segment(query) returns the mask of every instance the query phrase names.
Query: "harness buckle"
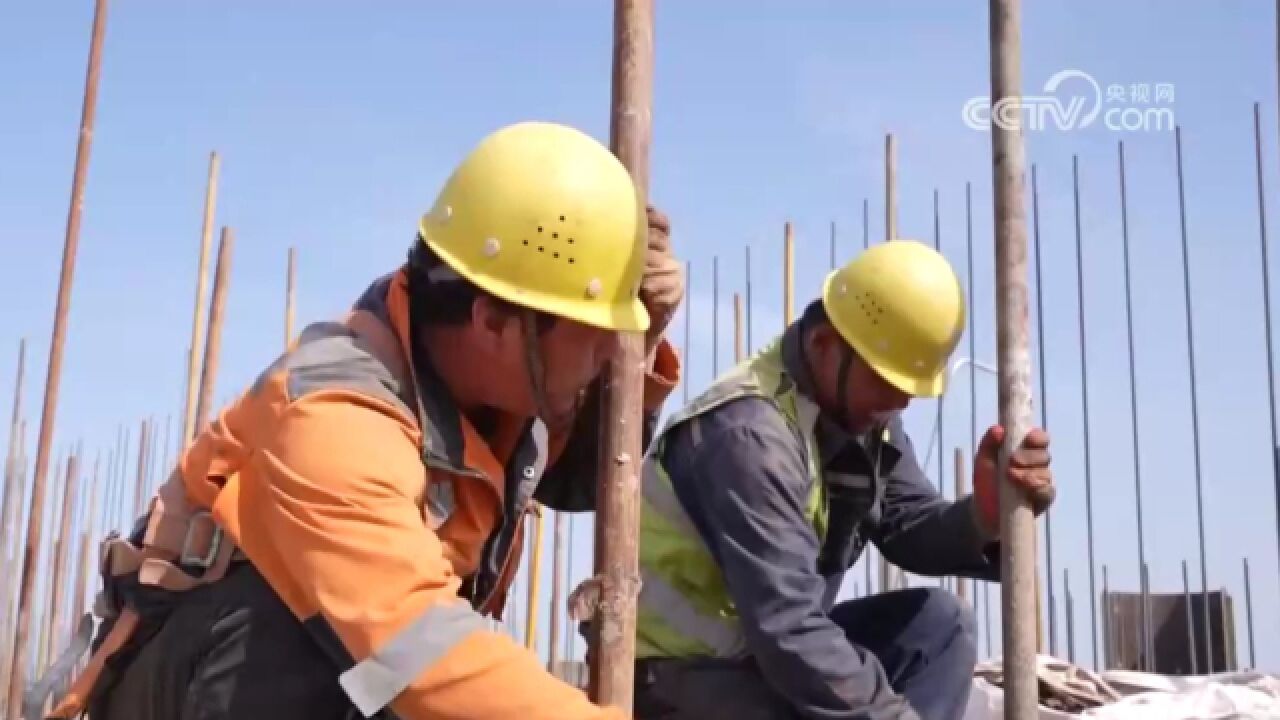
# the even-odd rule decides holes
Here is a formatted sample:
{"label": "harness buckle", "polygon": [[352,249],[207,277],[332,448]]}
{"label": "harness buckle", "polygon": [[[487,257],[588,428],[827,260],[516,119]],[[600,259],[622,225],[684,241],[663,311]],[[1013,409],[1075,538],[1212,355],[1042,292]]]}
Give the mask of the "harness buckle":
{"label": "harness buckle", "polygon": [[[215,563],[223,540],[223,531],[213,519],[210,511],[202,510],[191,516],[184,537],[177,564],[198,567],[203,570],[207,570]],[[201,543],[205,544],[204,553],[198,551]]]}

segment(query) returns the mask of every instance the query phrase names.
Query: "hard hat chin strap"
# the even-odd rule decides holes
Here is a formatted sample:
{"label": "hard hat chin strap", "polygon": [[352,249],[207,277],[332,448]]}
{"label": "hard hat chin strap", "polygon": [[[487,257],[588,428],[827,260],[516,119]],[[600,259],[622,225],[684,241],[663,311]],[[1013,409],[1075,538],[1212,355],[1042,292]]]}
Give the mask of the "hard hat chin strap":
{"label": "hard hat chin strap", "polygon": [[847,396],[850,371],[853,359],[853,349],[847,344],[841,343],[841,357],[837,375],[836,407],[834,420],[842,427],[848,427]]}
{"label": "hard hat chin strap", "polygon": [[520,312],[524,342],[524,350],[526,370],[537,416],[543,420],[549,430],[564,429],[576,416],[579,404],[563,416],[554,416],[547,401],[546,388],[546,373],[538,342],[537,311],[523,308]]}

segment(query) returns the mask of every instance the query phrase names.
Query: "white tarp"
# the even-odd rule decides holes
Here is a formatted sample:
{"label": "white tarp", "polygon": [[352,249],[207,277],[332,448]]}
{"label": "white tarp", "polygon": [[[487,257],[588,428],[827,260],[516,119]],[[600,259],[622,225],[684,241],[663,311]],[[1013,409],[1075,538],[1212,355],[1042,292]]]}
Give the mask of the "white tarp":
{"label": "white tarp", "polygon": [[[1094,674],[1048,656],[1038,656],[1037,661],[1038,676],[1052,684],[1070,684],[1085,688],[1099,680],[1105,683],[1106,694],[1115,694],[1118,698],[1078,713],[1069,713],[1040,706],[1038,720],[1280,720],[1280,675],[1249,671],[1196,676],[1169,676],[1126,671],[1110,671]],[[1000,660],[981,664],[975,674],[973,689],[963,720],[1003,720],[1003,690],[991,680],[998,681]]]}

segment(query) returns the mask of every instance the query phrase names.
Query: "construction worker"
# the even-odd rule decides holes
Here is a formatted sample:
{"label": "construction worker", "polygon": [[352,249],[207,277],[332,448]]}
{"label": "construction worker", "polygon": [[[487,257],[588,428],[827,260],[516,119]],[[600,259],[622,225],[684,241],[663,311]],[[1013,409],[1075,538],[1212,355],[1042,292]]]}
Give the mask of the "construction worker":
{"label": "construction worker", "polygon": [[[726,374],[669,420],[651,445],[644,469],[640,556],[642,577],[637,636],[637,718],[821,718],[825,720],[959,718],[964,712],[976,656],[971,613],[953,594],[933,586],[894,590],[834,604],[845,572],[871,541],[888,561],[911,573],[930,576],[956,575],[999,581],[999,531],[996,458],[1005,431],[998,426],[986,430],[973,465],[974,494],[952,503],[939,496],[920,466],[899,414],[914,397],[937,397],[943,392],[948,361],[966,323],[962,289],[946,259],[920,242],[895,241],[873,247],[827,277],[822,294],[782,336]],[[1053,501],[1047,433],[1034,428],[1012,456],[1008,478],[1029,496],[1037,515]]]}
{"label": "construction worker", "polygon": [[194,438],[132,540],[109,542],[104,614],[109,618],[88,668],[60,706],[58,717],[68,717],[88,700],[92,720],[271,720],[375,717],[498,720],[620,718],[620,712],[591,704],[582,691],[546,673],[538,657],[496,630],[484,616],[500,618],[521,557],[524,520],[536,502],[571,512],[592,509],[598,441],[598,378],[617,347],[619,331],[644,333],[648,362],[644,404],[651,434],[659,406],[678,380],[678,360],[662,331],[684,295],[680,263],[671,255],[666,217],[644,206],[627,172],[607,148],[572,127],[530,122],[505,127],[482,140],[455,170],[421,223],[406,264],[372,284],[343,319],[308,326],[291,348]]}

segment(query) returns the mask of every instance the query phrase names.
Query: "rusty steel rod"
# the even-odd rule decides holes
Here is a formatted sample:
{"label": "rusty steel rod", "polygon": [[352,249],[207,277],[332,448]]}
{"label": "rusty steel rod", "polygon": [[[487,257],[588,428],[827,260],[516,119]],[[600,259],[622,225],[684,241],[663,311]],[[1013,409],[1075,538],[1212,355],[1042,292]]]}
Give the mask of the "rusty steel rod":
{"label": "rusty steel rod", "polygon": [[138,517],[142,512],[146,482],[146,468],[151,439],[150,420],[145,420],[141,422],[133,502],[129,514],[132,519]]}
{"label": "rusty steel rod", "polygon": [[208,265],[211,248],[216,205],[220,160],[217,151],[212,151],[210,157],[202,223],[191,337],[188,356],[183,432],[181,444],[185,447],[193,438],[197,430],[197,410],[200,399],[199,395],[201,370],[200,361],[204,352],[206,312],[205,306],[208,287]]}
{"label": "rusty steel rod", "polygon": [[[1138,564],[1140,569],[1146,566],[1143,502],[1141,475],[1140,448],[1136,371],[1136,359],[1132,305],[1132,292],[1127,193],[1127,179],[1123,141],[1118,141],[1118,161],[1123,259],[1126,300],[1126,313],[1130,391],[1131,426],[1132,434]],[[1144,648],[1149,644],[1150,632],[1150,618],[1145,590],[1140,609],[1140,623]],[[1145,660],[1149,663],[1155,660],[1144,652]],[[1151,666],[1140,669],[1152,670]]]}
{"label": "rusty steel rod", "polygon": [[[638,549],[639,519],[639,466],[641,459],[642,382],[645,367],[642,336],[624,332],[621,349],[611,361],[604,384],[598,476],[602,488],[598,491],[595,572],[601,581],[601,600],[596,616],[589,695],[598,703],[615,706],[630,715],[633,697],[637,597],[639,590]],[[610,136],[613,150],[633,177],[640,197],[648,197],[650,144],[652,135],[653,28],[653,0],[615,0]]]}
{"label": "rusty steel rod", "polygon": [[1090,642],[1093,668],[1099,670],[1097,649],[1098,627],[1096,594],[1094,532],[1093,517],[1089,399],[1088,391],[1086,313],[1084,299],[1082,233],[1081,229],[1078,156],[1072,155],[1072,166],[1074,221],[1077,274],[1078,318],[1080,353],[1082,418],[1083,428],[1083,464],[1085,489],[1087,554],[1089,569]]}
{"label": "rusty steel rod", "polygon": [[1190,675],[1198,674],[1198,669],[1197,647],[1194,616],[1193,612],[1187,563],[1185,559],[1181,563],[1183,582],[1184,603],[1186,614],[1186,623],[1188,635],[1188,647],[1190,662]]}
{"label": "rusty steel rod", "polygon": [[71,194],[46,378],[45,394],[36,456],[27,539],[22,570],[18,577],[19,595],[19,613],[13,655],[17,660],[9,679],[7,717],[18,718],[27,682],[24,659],[28,650],[30,616],[34,587],[32,580],[34,554],[42,542],[45,486],[54,425],[66,333],[67,314],[69,310],[81,220],[84,190],[91,150],[106,17],[107,0],[96,0]]}
{"label": "rusty steel rod", "polygon": [[564,514],[555,510],[553,528],[553,566],[549,626],[548,670],[555,674],[560,664],[560,647],[563,594],[562,586],[564,570]]}
{"label": "rusty steel rod", "polygon": [[[1276,526],[1277,559],[1280,560],[1280,437],[1277,433],[1277,415],[1275,395],[1273,333],[1271,315],[1271,297],[1269,273],[1269,252],[1266,219],[1266,206],[1264,188],[1264,173],[1261,150],[1261,127],[1259,103],[1255,102],[1253,108],[1259,232],[1263,294],[1264,325],[1266,348],[1269,417],[1271,434],[1273,483],[1276,507]],[[1276,9],[1280,13],[1280,3]]]}
{"label": "rusty steel rod", "polygon": [[[945,497],[945,479],[944,405],[945,392],[938,396],[936,411],[936,415],[938,458],[938,489],[941,496]],[[939,192],[935,187],[933,194],[933,223],[934,247],[937,252],[942,253],[941,243]],[[955,500],[959,500],[960,496],[956,495]]]}
{"label": "rusty steel rod", "polygon": [[[1036,165],[1031,165],[1034,255],[1036,282],[1037,341],[1038,345],[1039,403],[1040,425],[1047,430],[1047,355],[1045,349],[1045,333],[1043,291],[1043,275],[1041,257],[1040,217],[1038,199],[1038,182]],[[1052,547],[1051,507],[1044,512],[1045,558],[1045,577],[1048,623],[1048,647],[1051,657],[1057,653],[1057,635],[1056,602],[1054,587],[1054,569]]]}
{"label": "rusty steel rod", "polygon": [[885,241],[894,240],[897,236],[897,201],[896,182],[897,178],[896,143],[893,133],[887,133],[885,139]]}
{"label": "rusty steel rod", "polygon": [[745,338],[746,352],[749,354],[754,351],[754,346],[752,340],[752,282],[751,261],[750,244],[745,247],[745,268],[744,272],[745,278]]}
{"label": "rusty steel rod", "polygon": [[60,518],[60,525],[54,548],[51,588],[51,605],[47,605],[46,631],[50,656],[59,650],[59,631],[66,612],[67,587],[72,549],[75,545],[72,539],[76,500],[79,486],[79,451],[73,451],[68,459]]}
{"label": "rusty steel rod", "polygon": [[541,575],[541,564],[544,520],[543,516],[544,510],[541,506],[535,505],[534,523],[532,530],[532,546],[528,566],[528,574],[529,578],[527,600],[525,638],[525,644],[528,649],[536,651],[538,608],[538,604]]}
{"label": "rusty steel rod", "polygon": [[75,622],[82,612],[91,605],[88,593],[88,582],[92,568],[97,564],[92,562],[94,554],[91,542],[96,536],[99,524],[97,520],[101,507],[103,489],[100,483],[100,471],[101,451],[95,455],[93,475],[85,500],[85,513],[82,522],[80,559],[73,605],[71,609],[68,633],[74,632]]}
{"label": "rusty steel rod", "polygon": [[[964,497],[966,491],[966,459],[962,448],[957,446],[954,451],[954,496],[958,499]],[[966,582],[963,577],[956,576],[956,593],[962,602],[968,602],[968,592]]]}
{"label": "rusty steel rod", "polygon": [[[971,452],[975,454],[978,445],[977,432],[977,403],[976,380],[977,363],[976,352],[976,316],[974,300],[974,274],[971,183],[966,181],[965,188],[966,246],[967,260],[967,283],[968,331],[970,408]],[[992,654],[991,619],[989,589],[989,583],[985,582],[979,587],[975,581],[974,589],[975,601],[985,637],[986,653],[988,657]]]}
{"label": "rusty steel rod", "polygon": [[863,246],[864,250],[869,248],[870,239],[869,216],[869,199],[864,197],[862,211],[863,227]]}
{"label": "rusty steel rod", "polygon": [[288,250],[287,261],[286,293],[285,308],[285,340],[284,345],[287,350],[292,340],[294,332],[296,291],[296,255],[295,248],[291,246]]}
{"label": "rusty steel rod", "polygon": [[1246,611],[1247,630],[1249,653],[1249,669],[1257,669],[1257,664],[1255,650],[1255,643],[1250,575],[1248,557],[1242,558],[1244,582]]}
{"label": "rusty steel rod", "polygon": [[[1111,669],[1112,664],[1112,647],[1111,643],[1112,629],[1108,620],[1109,614],[1108,610],[1110,596],[1108,572],[1108,568],[1105,562],[1102,566],[1102,603],[1103,607],[1102,628],[1103,645],[1102,650],[1103,666],[1099,670]],[[1127,627],[1122,629],[1127,631]]]}
{"label": "rusty steel rod", "polygon": [[784,313],[783,324],[784,330],[792,321],[794,317],[794,235],[792,223],[788,220],[784,225],[784,262],[783,266],[784,278],[784,295],[783,299]]}
{"label": "rusty steel rod", "polygon": [[[14,495],[17,488],[18,447],[20,438],[22,403],[25,373],[26,339],[19,340],[18,358],[14,388],[13,405],[4,474],[5,486],[0,514],[0,569],[3,573],[2,577],[8,577],[7,558],[10,533],[14,531],[17,521],[9,516],[16,510]],[[7,594],[5,604],[0,604],[0,611],[7,607]]]}
{"label": "rusty steel rod", "polygon": [[684,302],[685,315],[684,320],[684,363],[682,368],[681,379],[683,398],[684,403],[688,404],[690,387],[690,375],[689,371],[691,359],[691,319],[692,295],[690,291],[692,275],[692,261],[686,261],[686,294]]}
{"label": "rusty steel rod", "polygon": [[733,295],[734,313],[734,354],[735,364],[742,362],[744,356],[743,339],[743,316],[742,299],[740,294],[735,292]]}
{"label": "rusty steel rod", "polygon": [[1073,664],[1075,663],[1074,623],[1074,614],[1073,599],[1071,593],[1069,579],[1069,569],[1063,568],[1063,590],[1065,598],[1065,611],[1066,641],[1068,661]]}
{"label": "rusty steel rod", "polygon": [[1142,574],[1141,578],[1142,584],[1140,589],[1142,595],[1140,599],[1147,622],[1145,626],[1141,627],[1143,645],[1148,664],[1147,671],[1156,672],[1154,645],[1154,636],[1151,619],[1150,584],[1149,569],[1145,562],[1141,569]]}
{"label": "rusty steel rod", "polygon": [[712,326],[711,330],[712,346],[712,379],[719,375],[718,359],[719,355],[719,294],[718,271],[718,256],[713,256],[712,281]]}
{"label": "rusty steel rod", "polygon": [[[997,328],[1000,422],[1007,431],[999,457],[1001,528],[1001,570],[1005,718],[1030,718],[1037,714],[1038,690],[1036,675],[1035,520],[1026,497],[1003,479],[1011,452],[1020,445],[1032,422],[1027,279],[1027,225],[1024,206],[1026,165],[1019,118],[1015,113],[1011,128],[1002,123],[992,123],[992,140],[997,303]],[[990,0],[992,102],[994,107],[1020,96],[1020,4],[1018,0]]]}
{"label": "rusty steel rod", "polygon": [[193,436],[201,431],[211,410],[219,358],[222,323],[225,311],[227,288],[229,282],[231,258],[234,236],[232,229],[223,226],[221,234],[205,345],[198,404],[192,430]]}
{"label": "rusty steel rod", "polygon": [[1194,338],[1194,322],[1192,312],[1190,268],[1186,223],[1186,209],[1183,176],[1183,158],[1180,126],[1175,126],[1175,144],[1179,205],[1180,232],[1182,252],[1189,374],[1193,439],[1193,448],[1197,509],[1199,553],[1203,600],[1204,632],[1207,665],[1206,672],[1214,672],[1212,632],[1208,596],[1204,522],[1204,507],[1201,462],[1197,383]]}

